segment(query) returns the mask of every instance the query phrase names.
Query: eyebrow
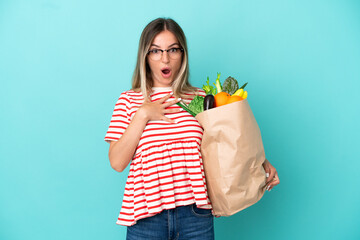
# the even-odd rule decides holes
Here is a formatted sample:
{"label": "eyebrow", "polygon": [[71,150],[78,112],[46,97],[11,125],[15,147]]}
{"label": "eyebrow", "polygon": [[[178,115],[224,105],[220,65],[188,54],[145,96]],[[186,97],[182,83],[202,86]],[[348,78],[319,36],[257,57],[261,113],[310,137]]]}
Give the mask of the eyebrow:
{"label": "eyebrow", "polygon": [[[170,47],[174,45],[179,45],[180,47],[180,44],[178,43],[174,43],[168,46],[169,47]],[[151,46],[159,47],[161,47],[155,44],[151,44]]]}

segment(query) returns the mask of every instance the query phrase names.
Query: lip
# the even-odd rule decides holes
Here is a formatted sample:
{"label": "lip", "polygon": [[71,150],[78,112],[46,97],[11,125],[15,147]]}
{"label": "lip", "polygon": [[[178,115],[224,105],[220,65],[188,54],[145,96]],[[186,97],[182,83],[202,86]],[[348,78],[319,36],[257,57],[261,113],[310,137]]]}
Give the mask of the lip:
{"label": "lip", "polygon": [[[161,68],[161,74],[163,78],[170,78],[172,74],[172,72],[170,68],[168,67],[163,67],[165,68]],[[169,73],[168,74],[164,74],[163,71],[164,70],[169,70]]]}
{"label": "lip", "polygon": [[166,70],[170,70],[171,71],[170,67],[165,67],[160,69],[162,70],[160,71]]}

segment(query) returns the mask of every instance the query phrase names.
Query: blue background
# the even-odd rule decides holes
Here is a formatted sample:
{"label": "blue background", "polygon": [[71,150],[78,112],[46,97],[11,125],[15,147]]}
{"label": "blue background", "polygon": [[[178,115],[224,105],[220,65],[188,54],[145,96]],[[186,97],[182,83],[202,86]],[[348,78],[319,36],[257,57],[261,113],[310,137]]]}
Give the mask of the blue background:
{"label": "blue background", "polygon": [[359,143],[360,31],[360,1],[282,1],[189,1],[125,1],[105,0],[101,1],[69,0],[63,1],[35,0],[30,1],[0,0],[0,127],[0,239],[12,240],[29,239],[43,240],[84,239],[124,239],[126,228],[115,224],[119,212],[128,169],[119,174],[110,167],[108,156],[108,145],[103,139],[109,125],[114,106],[121,92],[130,88],[140,34],[147,23],[158,17],[171,17],[181,25],[187,37],[190,56],[191,84],[201,87],[208,75],[213,82],[220,71],[222,80],[231,75],[241,83],[248,82],[249,102],[260,127],[267,157],[278,171],[281,183],[254,205],[230,217],[222,217],[215,220],[216,239],[300,239],[360,239]]}

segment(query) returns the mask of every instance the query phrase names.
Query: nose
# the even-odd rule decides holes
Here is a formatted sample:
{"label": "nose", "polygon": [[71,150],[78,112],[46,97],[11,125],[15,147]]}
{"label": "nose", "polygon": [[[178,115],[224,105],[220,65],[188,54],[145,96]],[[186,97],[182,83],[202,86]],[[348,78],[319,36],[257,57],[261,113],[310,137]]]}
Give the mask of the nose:
{"label": "nose", "polygon": [[166,63],[169,62],[169,56],[167,51],[163,51],[162,54],[162,62]]}

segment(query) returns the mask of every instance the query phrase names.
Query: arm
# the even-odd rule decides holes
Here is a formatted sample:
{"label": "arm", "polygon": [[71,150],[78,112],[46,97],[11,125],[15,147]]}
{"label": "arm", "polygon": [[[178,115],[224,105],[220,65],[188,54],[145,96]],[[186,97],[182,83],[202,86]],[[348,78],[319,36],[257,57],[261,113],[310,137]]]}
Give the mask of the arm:
{"label": "arm", "polygon": [[109,149],[109,154],[108,154],[111,166],[115,171],[121,172],[124,170],[131,160],[135,152],[137,146],[141,137],[143,131],[146,125],[147,121],[146,117],[138,111],[134,116],[128,127],[118,141],[111,141]]}
{"label": "arm", "polygon": [[174,122],[174,121],[164,116],[165,113],[172,113],[180,111],[182,109],[171,109],[167,110],[166,108],[174,104],[180,100],[178,99],[174,100],[167,103],[163,103],[172,96],[170,94],[157,101],[153,102],[146,101],[137,111],[129,125],[123,134],[118,141],[111,141],[109,149],[109,154],[108,154],[111,166],[115,171],[121,172],[125,169],[133,157],[137,146],[139,142],[144,129],[148,121],[153,120],[163,120],[169,122]]}

